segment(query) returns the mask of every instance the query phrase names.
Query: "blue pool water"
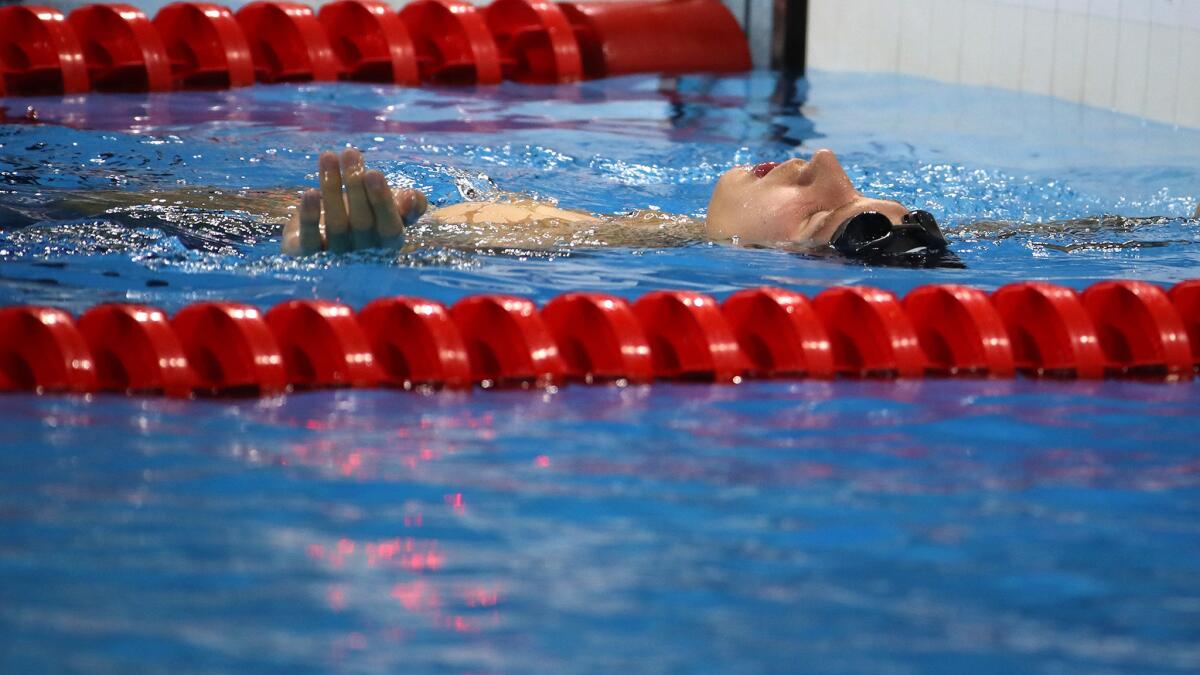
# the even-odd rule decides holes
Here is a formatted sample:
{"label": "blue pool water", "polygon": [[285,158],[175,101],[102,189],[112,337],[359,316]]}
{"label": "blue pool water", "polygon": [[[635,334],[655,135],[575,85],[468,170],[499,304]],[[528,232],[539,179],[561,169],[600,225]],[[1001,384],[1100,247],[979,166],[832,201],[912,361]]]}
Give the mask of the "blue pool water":
{"label": "blue pool water", "polygon": [[[934,380],[918,382],[752,382],[737,386],[566,387],[558,391],[410,394],[388,391],[313,392],[263,400],[186,402],[118,397],[0,397],[0,672],[224,672],[251,669],[284,672],[787,672],[1195,672],[1200,666],[1200,384]],[[1029,95],[890,76],[816,74],[799,85],[762,73],[722,79],[634,77],[571,86],[417,90],[351,85],[261,87],[221,93],[8,100],[0,137],[0,304],[46,303],[77,311],[106,300],[147,302],[172,310],[201,299],[237,299],[265,307],[289,297],[338,298],[357,307],[380,295],[409,293],[450,302],[474,292],[501,291],[545,300],[565,290],[595,289],[631,297],[666,286],[724,294],[764,283],[814,293],[831,284],[867,283],[899,292],[935,280],[992,288],[1018,279],[1041,278],[1076,287],[1115,276],[1168,284],[1200,275],[1200,133]],[[294,190],[312,181],[316,152],[352,142],[396,182],[420,186],[438,203],[493,183],[603,213],[644,207],[700,215],[713,179],[731,165],[836,149],[864,190],[934,211],[967,269],[882,269],[697,241],[665,248],[558,244],[516,249],[429,245],[413,252],[290,260],[277,255],[279,228],[255,213],[172,206],[171,190]],[[163,201],[88,214],[62,206],[63,197],[109,190],[152,192]],[[1148,217],[1136,222],[1053,222],[1104,214]]]}

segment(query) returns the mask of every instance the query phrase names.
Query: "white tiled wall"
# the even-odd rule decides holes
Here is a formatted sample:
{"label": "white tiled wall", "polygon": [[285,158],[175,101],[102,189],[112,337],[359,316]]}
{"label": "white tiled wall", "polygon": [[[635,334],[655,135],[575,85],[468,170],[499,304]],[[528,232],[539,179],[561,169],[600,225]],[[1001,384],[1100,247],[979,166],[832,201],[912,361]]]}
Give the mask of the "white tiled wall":
{"label": "white tiled wall", "polygon": [[808,65],[816,69],[897,72],[926,76],[950,82],[985,85],[1045,94],[1185,126],[1200,127],[1200,0],[810,0],[808,52]]}

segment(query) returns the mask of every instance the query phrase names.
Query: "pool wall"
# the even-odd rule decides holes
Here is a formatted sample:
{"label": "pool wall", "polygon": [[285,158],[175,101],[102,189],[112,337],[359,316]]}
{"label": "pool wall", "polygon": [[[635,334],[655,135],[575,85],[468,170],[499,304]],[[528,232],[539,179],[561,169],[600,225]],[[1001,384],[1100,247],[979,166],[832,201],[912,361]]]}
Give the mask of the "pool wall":
{"label": "pool wall", "polygon": [[811,68],[842,71],[893,72],[931,77],[946,82],[987,86],[1043,94],[1182,126],[1200,127],[1200,90],[1194,78],[1195,67],[1200,66],[1200,3],[1178,0],[862,0],[810,0],[807,62]]}

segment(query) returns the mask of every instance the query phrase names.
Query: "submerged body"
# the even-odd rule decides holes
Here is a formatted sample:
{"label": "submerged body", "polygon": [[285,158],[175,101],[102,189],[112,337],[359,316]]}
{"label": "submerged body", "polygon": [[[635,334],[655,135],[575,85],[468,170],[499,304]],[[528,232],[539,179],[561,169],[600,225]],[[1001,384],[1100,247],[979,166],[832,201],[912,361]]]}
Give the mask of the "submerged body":
{"label": "submerged body", "polygon": [[[379,171],[367,171],[361,153],[350,148],[338,156],[326,151],[319,159],[320,190],[306,190],[297,208],[292,190],[236,192],[195,189],[151,195],[148,203],[167,211],[179,208],[246,212],[283,225],[282,252],[291,255],[306,255],[325,250],[336,253],[365,249],[409,249],[438,246],[467,249],[516,249],[539,250],[580,246],[671,247],[706,241],[728,241],[744,245],[769,246],[807,252],[835,249],[847,253],[835,238],[847,234],[847,225],[871,217],[865,237],[872,237],[871,228],[921,230],[914,225],[924,214],[893,201],[873,199],[857,191],[830,150],[818,150],[811,159],[735,167],[724,173],[716,184],[704,220],[652,210],[599,214],[564,208],[553,202],[511,193],[498,193],[489,199],[465,201],[430,210],[425,194],[412,188],[392,189]],[[2,214],[12,225],[31,224],[42,218],[74,217],[138,212],[147,206],[147,195],[127,192],[73,193],[37,215],[8,209]],[[934,256],[921,260],[899,260],[900,264],[959,266],[953,256]],[[1132,226],[1145,219],[1105,217]],[[1035,227],[1044,229],[1072,223],[1046,223]]]}
{"label": "submerged body", "polygon": [[[681,216],[648,212],[603,216],[559,207],[553,204],[520,197],[489,201],[469,201],[429,211],[427,199],[418,189],[391,189],[381,172],[367,170],[361,152],[350,148],[338,156],[326,151],[318,160],[320,188],[306,191],[296,212],[284,229],[282,251],[292,255],[305,255],[324,250],[340,252],[379,247],[398,248],[404,246],[406,229],[423,220],[449,227],[497,227],[542,241],[548,237],[574,239],[573,232],[599,227],[613,227],[633,230],[682,226],[707,239],[762,245],[828,245],[843,225],[864,214],[872,214],[887,226],[902,226],[911,212],[897,202],[866,197],[855,188],[831,150],[818,150],[810,160],[792,159],[785,162],[734,167],[722,175],[714,189],[703,224]],[[521,246],[520,235],[507,243]]]}
{"label": "submerged body", "polygon": [[[857,242],[889,239],[893,230],[920,230],[911,225],[913,213],[897,202],[866,197],[854,187],[832,151],[819,149],[811,158],[735,167],[725,172],[716,183],[703,220],[648,209],[614,214],[598,214],[560,207],[555,202],[504,192],[491,199],[466,201],[430,210],[425,194],[413,188],[391,189],[381,171],[367,170],[361,152],[349,148],[339,155],[323,152],[318,159],[319,188],[305,191],[297,207],[292,191],[231,192],[195,189],[150,195],[148,203],[165,212],[178,208],[242,211],[284,221],[281,249],[287,255],[302,256],[324,251],[339,253],[368,249],[399,250],[415,245],[481,249],[504,248],[542,249],[563,246],[671,247],[707,240],[808,251],[833,248],[846,255],[849,249],[831,241],[844,233]],[[50,210],[66,217],[89,216],[148,206],[146,194],[107,192],[69,195]],[[904,250],[910,243],[902,236],[890,246]],[[931,226],[942,249],[946,244],[934,222]],[[846,226],[857,222],[858,227],[851,233]]]}

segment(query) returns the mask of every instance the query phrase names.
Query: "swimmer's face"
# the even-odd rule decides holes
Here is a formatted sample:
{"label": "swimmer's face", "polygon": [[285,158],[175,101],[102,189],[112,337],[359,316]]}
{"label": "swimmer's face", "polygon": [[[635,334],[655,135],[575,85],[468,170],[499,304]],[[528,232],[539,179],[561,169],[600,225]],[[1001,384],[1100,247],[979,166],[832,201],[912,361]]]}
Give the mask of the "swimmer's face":
{"label": "swimmer's face", "polygon": [[792,159],[772,167],[768,165],[734,167],[722,175],[715,188],[707,210],[706,228],[710,236],[716,238],[738,237],[743,243],[810,242],[827,244],[839,225],[853,216],[870,211],[878,211],[898,223],[908,210],[898,202],[867,198],[857,191],[832,151],[824,149],[816,151],[811,160]]}

